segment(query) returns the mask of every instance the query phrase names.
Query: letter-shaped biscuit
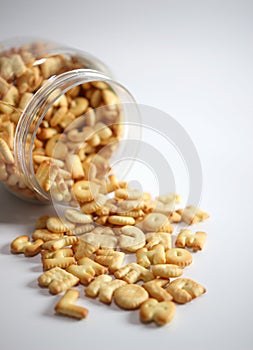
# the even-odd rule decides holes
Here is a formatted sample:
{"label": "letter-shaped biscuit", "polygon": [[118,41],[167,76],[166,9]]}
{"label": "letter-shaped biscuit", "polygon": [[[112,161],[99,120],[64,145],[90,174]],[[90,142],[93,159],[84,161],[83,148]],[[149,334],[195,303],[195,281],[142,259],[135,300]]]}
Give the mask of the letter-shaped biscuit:
{"label": "letter-shaped biscuit", "polygon": [[80,235],[78,243],[73,246],[73,250],[75,254],[75,258],[78,260],[84,257],[88,257],[98,250],[99,249],[99,245],[96,241],[96,243],[93,241],[89,242],[89,234],[85,234],[81,236]]}
{"label": "letter-shaped biscuit", "polygon": [[98,186],[98,185],[90,181],[82,180],[76,182],[73,187],[73,193],[76,199],[81,202],[89,202],[93,200],[94,200],[95,196],[97,196],[99,187]]}
{"label": "letter-shaped biscuit", "polygon": [[130,225],[134,225],[135,223],[135,219],[133,217],[127,216],[113,215],[108,217],[108,222],[113,225],[123,226]]}
{"label": "letter-shaped biscuit", "polygon": [[158,213],[164,214],[165,215],[169,218],[170,222],[180,222],[181,220],[181,215],[175,211],[174,212],[174,207],[173,207],[169,204],[164,204],[160,202],[157,202],[153,212]]}
{"label": "letter-shaped biscuit", "polygon": [[139,308],[142,303],[146,300],[148,299],[148,294],[146,290],[140,286],[136,284],[126,284],[116,289],[114,296],[115,303],[120,307],[126,310],[133,310]]}
{"label": "letter-shaped biscuit", "polygon": [[170,264],[175,264],[183,268],[191,264],[192,262],[192,256],[190,252],[185,249],[179,248],[173,248],[166,251],[166,262]]}
{"label": "letter-shaped biscuit", "polygon": [[71,234],[74,235],[80,235],[90,232],[94,229],[94,225],[92,224],[83,224],[76,226],[72,231],[71,229]]}
{"label": "letter-shaped biscuit", "polygon": [[57,294],[62,292],[74,286],[79,283],[79,278],[70,273],[69,273],[61,268],[57,267],[56,267],[49,270],[44,273],[38,278],[38,282],[40,286],[44,287],[48,287],[50,292],[53,294]]}
{"label": "letter-shaped biscuit", "polygon": [[182,275],[183,272],[181,268],[177,265],[173,264],[158,264],[153,266],[152,267],[152,272],[154,275],[155,276],[168,279],[171,278],[177,277]]}
{"label": "letter-shaped biscuit", "polygon": [[121,280],[116,279],[112,280],[111,276],[106,275],[102,275],[97,277],[94,281],[93,280],[85,290],[85,294],[88,296],[92,297],[96,297],[98,296],[100,301],[107,304],[110,304],[112,300],[114,292],[120,287],[126,284],[126,282]]}
{"label": "letter-shaped biscuit", "polygon": [[182,248],[189,247],[187,248],[192,248],[194,252],[195,251],[202,250],[206,239],[206,233],[201,231],[199,231],[194,234],[189,230],[188,229],[184,229],[180,231],[177,237],[175,244],[176,247]]}
{"label": "letter-shaped biscuit", "polygon": [[154,265],[159,264],[164,264],[166,261],[165,255],[165,251],[163,245],[159,244],[148,250],[146,247],[139,249],[136,253],[137,263],[142,266],[147,268],[148,267],[152,264]]}
{"label": "letter-shaped biscuit", "polygon": [[31,257],[37,255],[41,250],[41,248],[44,242],[43,240],[39,239],[33,242],[30,242],[30,240],[29,236],[24,235],[18,237],[14,240],[12,242],[10,248],[11,246],[11,252],[15,254],[16,254],[24,253],[25,256]]}
{"label": "letter-shaped biscuit", "polygon": [[179,278],[174,280],[173,280],[166,289],[167,292],[172,295],[174,301],[178,303],[183,304],[189,302],[193,299],[200,296],[201,295],[206,292],[206,291],[205,287],[204,287],[198,283],[190,279],[186,278]]}
{"label": "letter-shaped biscuit", "polygon": [[48,241],[43,244],[42,248],[46,250],[55,251],[62,248],[75,244],[78,242],[78,237],[72,236],[65,236],[59,239],[53,240]]}
{"label": "letter-shaped biscuit", "polygon": [[60,249],[56,251],[50,252],[52,251],[43,251],[41,255],[42,255],[42,259],[43,267],[44,270],[48,270],[54,267],[58,267],[65,268],[73,264],[75,264],[75,260],[73,256],[73,252],[71,248],[66,248],[64,249]]}
{"label": "letter-shaped biscuit", "polygon": [[107,199],[106,198],[103,194],[98,194],[92,201],[88,202],[85,203],[81,205],[81,207],[82,211],[86,214],[90,214],[95,212],[99,209],[105,204]]}
{"label": "letter-shaped biscuit", "polygon": [[121,234],[119,237],[119,242],[120,248],[126,251],[131,252],[135,252],[139,249],[145,246],[145,236],[141,229],[131,226],[124,226],[121,230]]}
{"label": "letter-shaped biscuit", "polygon": [[172,193],[168,193],[157,197],[156,198],[158,201],[164,204],[179,203],[181,202],[181,196],[177,194]]}
{"label": "letter-shaped biscuit", "polygon": [[67,154],[66,157],[66,164],[67,170],[71,172],[72,174],[72,178],[76,180],[79,180],[84,178],[84,171],[79,156],[76,154]]}
{"label": "letter-shaped biscuit", "polygon": [[145,231],[150,232],[160,232],[158,231],[172,233],[173,231],[173,226],[170,224],[169,220],[166,215],[159,213],[151,213],[147,215],[141,224],[142,227]]}
{"label": "letter-shaped biscuit", "polygon": [[119,206],[118,211],[119,213],[124,212],[126,212],[136,210],[140,210],[145,209],[146,205],[144,201],[142,200],[123,200],[123,201],[118,203]]}
{"label": "letter-shaped biscuit", "polygon": [[49,231],[56,233],[62,233],[73,230],[75,227],[76,226],[72,223],[60,218],[56,217],[49,217],[46,224]]}
{"label": "letter-shaped biscuit", "polygon": [[104,266],[108,267],[110,273],[113,273],[119,269],[122,265],[124,260],[125,254],[125,253],[108,249],[99,249],[96,253],[94,260],[95,261]]}
{"label": "letter-shaped biscuit", "polygon": [[117,239],[118,238],[113,235],[109,234],[99,233],[89,232],[79,237],[80,239],[77,245],[74,246],[75,256],[77,260],[78,260],[84,257],[88,257],[92,254],[96,252],[99,248],[106,249],[115,249],[117,245]]}
{"label": "letter-shaped biscuit", "polygon": [[162,244],[165,250],[171,249],[172,245],[171,238],[171,234],[170,234],[166,232],[149,232],[147,233],[146,234],[146,248],[149,249],[158,244]]}
{"label": "letter-shaped biscuit", "polygon": [[0,160],[0,181],[4,181],[8,179],[8,173],[6,167],[6,165],[3,160]]}
{"label": "letter-shaped biscuit", "polygon": [[[41,187],[47,192],[48,191],[49,191],[54,181],[57,174],[56,167],[54,166],[52,166],[52,174],[50,172],[50,162],[48,161],[43,161],[39,166],[36,172],[36,178]],[[54,176],[52,178],[51,174],[52,175]]]}
{"label": "letter-shaped biscuit", "polygon": [[53,233],[45,228],[43,229],[37,229],[33,232],[32,237],[34,240],[41,239],[45,242],[47,241],[59,239],[63,237],[63,233]]}
{"label": "letter-shaped biscuit", "polygon": [[97,297],[99,293],[102,286],[107,283],[112,281],[112,277],[108,275],[104,275],[104,274],[95,278],[85,289],[85,294],[90,297],[95,298]]}
{"label": "letter-shaped biscuit", "polygon": [[141,280],[145,282],[152,280],[154,277],[152,273],[150,271],[143,267],[135,263],[131,263],[121,268],[114,273],[114,276],[119,279],[121,279],[127,282],[128,283],[135,283]]}
{"label": "letter-shaped biscuit", "polygon": [[133,219],[138,219],[144,216],[145,214],[143,210],[139,209],[138,210],[134,210],[123,212],[124,211],[118,212],[119,217],[120,216],[129,217],[135,218]]}
{"label": "letter-shaped biscuit", "polygon": [[89,101],[86,98],[82,97],[77,97],[71,101],[70,110],[70,112],[74,114],[75,116],[79,116],[85,112],[89,105]]}
{"label": "letter-shaped biscuit", "polygon": [[84,257],[78,261],[78,265],[71,265],[66,268],[66,270],[75,276],[79,278],[81,283],[85,285],[89,284],[95,277],[96,276],[101,275],[107,273],[108,269],[105,267],[101,265],[86,257]]}
{"label": "letter-shaped biscuit", "polygon": [[162,287],[164,287],[169,283],[169,279],[163,279],[157,278],[155,279],[150,281],[143,284],[142,287],[146,289],[149,294],[151,298],[154,298],[159,301],[170,301],[173,299],[171,295]]}
{"label": "letter-shaped biscuit", "polygon": [[80,211],[73,209],[69,208],[64,211],[64,216],[65,214],[66,219],[74,223],[85,224],[89,224],[93,221],[91,216],[85,214]]}
{"label": "letter-shaped biscuit", "polygon": [[62,296],[55,307],[56,314],[57,313],[61,314],[79,319],[81,319],[86,318],[88,314],[88,310],[86,308],[79,306],[75,305],[75,302],[78,298],[80,294],[79,290],[70,289],[65,292],[64,296]]}
{"label": "letter-shaped biscuit", "polygon": [[5,141],[4,139],[0,138],[0,152],[4,160],[7,164],[13,164],[14,162],[14,158],[12,153],[8,145]]}
{"label": "letter-shaped biscuit", "polygon": [[46,229],[46,224],[49,217],[48,215],[46,215],[39,217],[36,221],[35,225],[35,229]]}
{"label": "letter-shaped biscuit", "polygon": [[141,199],[142,195],[142,192],[138,190],[121,189],[117,189],[115,192],[115,197],[122,199],[135,200]]}
{"label": "letter-shaped biscuit", "polygon": [[176,308],[174,303],[170,301],[165,301],[159,302],[155,299],[150,298],[141,305],[140,312],[140,318],[142,322],[146,323],[154,321],[157,325],[161,326],[166,324],[170,322],[173,318],[175,313]]}
{"label": "letter-shaped biscuit", "polygon": [[208,218],[209,218],[209,214],[200,209],[195,206],[189,206],[184,209],[185,210],[178,211],[182,216],[183,221],[189,225],[195,224]]}

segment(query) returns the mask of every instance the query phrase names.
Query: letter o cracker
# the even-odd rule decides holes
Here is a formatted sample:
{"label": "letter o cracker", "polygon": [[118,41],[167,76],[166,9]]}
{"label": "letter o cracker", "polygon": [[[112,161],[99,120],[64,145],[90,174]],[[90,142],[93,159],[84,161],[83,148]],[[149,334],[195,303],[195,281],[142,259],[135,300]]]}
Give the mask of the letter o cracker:
{"label": "letter o cracker", "polygon": [[147,215],[143,221],[142,224],[143,229],[148,232],[157,232],[162,231],[171,233],[173,232],[173,228],[170,223],[168,218],[164,214],[158,213],[151,213]]}
{"label": "letter o cracker", "polygon": [[145,289],[138,285],[134,284],[127,284],[122,286],[115,290],[114,294],[114,298],[115,302],[119,307],[124,309],[127,310],[131,310],[138,309],[142,303],[148,299],[149,297],[148,293]]}
{"label": "letter o cracker", "polygon": [[169,249],[166,253],[166,262],[169,264],[174,264],[179,266],[183,268],[191,264],[192,262],[192,256],[190,252],[185,249],[179,248],[171,248],[173,249]]}

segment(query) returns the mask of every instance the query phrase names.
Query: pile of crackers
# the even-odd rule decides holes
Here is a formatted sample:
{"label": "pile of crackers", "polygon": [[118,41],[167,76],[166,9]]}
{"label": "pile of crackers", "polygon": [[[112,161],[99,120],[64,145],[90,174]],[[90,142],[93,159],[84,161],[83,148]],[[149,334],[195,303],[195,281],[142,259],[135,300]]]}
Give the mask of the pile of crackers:
{"label": "pile of crackers", "polygon": [[[180,201],[180,197],[175,194],[167,194],[152,200],[151,195],[135,189],[130,189],[127,185],[110,192],[114,195],[109,198],[102,194],[103,201],[96,195],[93,199],[92,192],[95,187],[82,183],[76,186],[76,198],[79,202],[80,209],[67,207],[64,212],[64,217],[52,216],[43,216],[37,220],[35,231],[30,235],[17,237],[11,244],[11,252],[15,254],[23,253],[27,258],[40,254],[44,272],[38,278],[38,285],[44,288],[48,288],[51,294],[61,294],[60,298],[55,308],[56,313],[80,319],[86,318],[88,314],[88,309],[77,305],[76,301],[80,296],[80,290],[73,287],[80,284],[85,286],[84,295],[89,298],[97,298],[103,303],[109,305],[113,302],[121,308],[127,310],[134,310],[139,309],[140,319],[143,323],[154,322],[158,325],[163,325],[171,321],[175,315],[176,304],[185,304],[205,293],[207,289],[199,283],[191,279],[183,277],[184,269],[193,263],[193,254],[203,249],[206,238],[206,233],[201,231],[193,232],[189,229],[190,225],[195,224],[206,219],[210,215],[196,207],[192,206],[176,209]],[[173,233],[176,225],[181,227],[174,240]]]}

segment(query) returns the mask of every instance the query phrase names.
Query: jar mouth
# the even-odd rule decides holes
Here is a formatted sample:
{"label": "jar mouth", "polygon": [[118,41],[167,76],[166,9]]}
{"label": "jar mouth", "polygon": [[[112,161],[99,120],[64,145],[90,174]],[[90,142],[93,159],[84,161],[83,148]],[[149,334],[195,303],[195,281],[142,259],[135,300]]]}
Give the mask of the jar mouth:
{"label": "jar mouth", "polygon": [[[93,69],[75,69],[52,77],[36,92],[27,105],[20,118],[17,125],[14,141],[14,153],[18,171],[23,174],[28,186],[33,189],[42,201],[50,201],[50,193],[44,191],[38,182],[35,174],[33,162],[33,146],[37,131],[47,112],[61,96],[71,89],[79,85],[91,82],[100,81],[105,82],[116,94],[119,98],[120,102],[120,106],[124,106],[124,120],[119,123],[124,125],[125,131],[124,138],[134,134],[135,139],[141,140],[141,127],[131,129],[131,125],[141,125],[140,120],[140,116],[137,104],[130,92],[124,87],[110,78],[105,74]],[[136,155],[138,150],[134,151],[133,157]],[[124,154],[124,149],[120,151]]]}

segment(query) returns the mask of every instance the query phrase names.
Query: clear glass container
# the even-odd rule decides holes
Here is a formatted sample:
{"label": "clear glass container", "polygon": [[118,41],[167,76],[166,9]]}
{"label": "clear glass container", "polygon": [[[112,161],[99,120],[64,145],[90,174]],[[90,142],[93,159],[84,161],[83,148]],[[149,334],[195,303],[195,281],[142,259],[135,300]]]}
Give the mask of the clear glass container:
{"label": "clear glass container", "polygon": [[117,154],[118,159],[125,151],[119,146],[121,138],[125,139],[129,136],[139,139],[140,128],[130,127],[137,124],[139,116],[138,108],[132,95],[120,84],[113,79],[110,71],[102,61],[85,52],[45,41],[33,41],[15,39],[0,44],[0,181],[13,193],[19,197],[37,202],[48,202],[54,200],[74,205],[74,200],[72,194],[72,188],[76,181],[91,179],[103,187],[107,186],[105,178],[110,172],[110,164],[109,159]]}

